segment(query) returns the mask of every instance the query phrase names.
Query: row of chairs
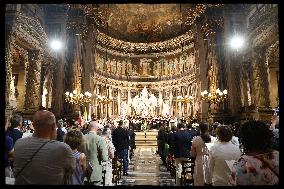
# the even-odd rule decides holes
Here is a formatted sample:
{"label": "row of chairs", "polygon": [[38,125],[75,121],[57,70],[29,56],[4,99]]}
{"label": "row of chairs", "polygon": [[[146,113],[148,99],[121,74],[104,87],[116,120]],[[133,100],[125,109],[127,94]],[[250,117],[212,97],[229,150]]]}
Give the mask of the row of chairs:
{"label": "row of chairs", "polygon": [[112,170],[113,168],[112,175],[112,183],[116,185],[118,185],[121,178],[123,167],[122,168],[123,163],[122,165],[122,160],[118,158],[118,157],[116,154],[115,156],[112,160]]}
{"label": "row of chairs", "polygon": [[168,154],[167,158],[166,159],[166,165],[167,169],[170,173],[173,178],[177,177],[176,176],[176,172],[175,159],[173,155],[172,154]]}
{"label": "row of chairs", "polygon": [[[180,164],[182,164],[181,183],[181,185],[184,186],[193,186],[194,184],[194,178],[193,178],[195,162],[195,158],[189,158],[189,160],[185,161],[184,161]],[[166,165],[167,169],[170,173],[172,177],[176,179],[176,170],[175,159],[173,154],[169,154],[166,159]]]}
{"label": "row of chairs", "polygon": [[189,160],[185,161],[184,161],[180,164],[182,164],[181,183],[181,186],[193,186],[194,184],[194,178],[193,178],[195,162],[195,158],[189,158]]}

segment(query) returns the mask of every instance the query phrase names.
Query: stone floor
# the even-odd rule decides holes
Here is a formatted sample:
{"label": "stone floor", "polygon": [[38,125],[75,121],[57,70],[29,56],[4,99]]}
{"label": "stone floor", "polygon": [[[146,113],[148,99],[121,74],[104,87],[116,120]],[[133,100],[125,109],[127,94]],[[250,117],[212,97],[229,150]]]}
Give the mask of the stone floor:
{"label": "stone floor", "polygon": [[129,186],[138,185],[146,185],[167,186],[174,186],[175,184],[175,179],[172,178],[167,170],[165,166],[161,165],[162,163],[158,155],[155,154],[156,150],[156,146],[138,146],[135,150],[134,156],[130,162],[129,165],[129,175],[127,176],[123,176],[121,180],[120,185],[125,185]]}

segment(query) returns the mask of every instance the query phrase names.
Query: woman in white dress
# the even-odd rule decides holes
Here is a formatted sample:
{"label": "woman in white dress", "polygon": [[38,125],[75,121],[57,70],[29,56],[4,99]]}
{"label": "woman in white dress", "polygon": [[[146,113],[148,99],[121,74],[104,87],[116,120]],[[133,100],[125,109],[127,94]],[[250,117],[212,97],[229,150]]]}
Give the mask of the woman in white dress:
{"label": "woman in white dress", "polygon": [[203,122],[199,124],[200,132],[200,136],[194,137],[192,141],[191,151],[190,152],[190,156],[196,158],[195,161],[194,176],[194,185],[197,186],[204,186],[204,184],[208,182],[206,182],[208,170],[208,149],[206,145],[206,144],[215,142],[216,138],[210,135],[209,134],[209,128],[208,124]]}

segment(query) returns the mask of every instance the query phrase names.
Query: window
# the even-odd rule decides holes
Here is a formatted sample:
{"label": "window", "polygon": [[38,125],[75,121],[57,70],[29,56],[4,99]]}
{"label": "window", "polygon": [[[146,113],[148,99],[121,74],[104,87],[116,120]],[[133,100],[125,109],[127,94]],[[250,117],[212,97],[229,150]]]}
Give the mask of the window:
{"label": "window", "polygon": [[61,35],[61,24],[59,23],[51,23],[53,24],[49,24],[47,25],[48,31],[48,33],[50,37],[53,36],[51,37],[56,37]]}

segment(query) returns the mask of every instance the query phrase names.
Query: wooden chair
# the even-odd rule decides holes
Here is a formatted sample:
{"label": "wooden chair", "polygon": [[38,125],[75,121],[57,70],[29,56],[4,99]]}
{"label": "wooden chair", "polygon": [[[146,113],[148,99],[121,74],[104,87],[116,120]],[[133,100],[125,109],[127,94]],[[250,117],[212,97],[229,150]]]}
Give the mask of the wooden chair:
{"label": "wooden chair", "polygon": [[115,155],[115,156],[112,160],[112,183],[116,185],[118,184],[120,179],[121,179],[122,171],[122,162],[121,164],[122,160],[117,158],[119,157]]}
{"label": "wooden chair", "polygon": [[173,155],[174,154],[170,154],[167,156],[166,163],[167,169],[170,173],[171,177],[175,178],[176,180],[176,172],[175,159]]}
{"label": "wooden chair", "polygon": [[112,173],[112,183],[116,185],[118,184],[119,180],[118,165],[118,159],[116,155],[112,160],[112,170],[113,168]]}
{"label": "wooden chair", "polygon": [[193,174],[194,174],[195,158],[190,158],[190,159],[186,161],[182,161],[182,165],[181,182],[181,186],[193,186],[194,184]]}

